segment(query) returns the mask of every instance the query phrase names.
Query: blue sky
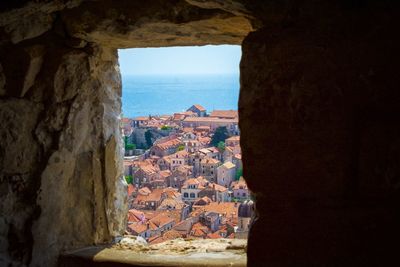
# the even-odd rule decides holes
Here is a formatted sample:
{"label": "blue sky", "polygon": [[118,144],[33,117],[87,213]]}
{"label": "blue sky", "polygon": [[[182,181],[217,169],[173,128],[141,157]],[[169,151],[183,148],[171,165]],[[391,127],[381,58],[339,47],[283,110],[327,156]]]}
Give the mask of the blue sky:
{"label": "blue sky", "polygon": [[221,45],[217,46],[211,45],[207,46],[185,47],[151,48],[145,48],[123,49],[119,49],[119,62],[122,75],[159,75],[182,74],[239,74],[239,64],[241,56],[241,47],[236,45]]}

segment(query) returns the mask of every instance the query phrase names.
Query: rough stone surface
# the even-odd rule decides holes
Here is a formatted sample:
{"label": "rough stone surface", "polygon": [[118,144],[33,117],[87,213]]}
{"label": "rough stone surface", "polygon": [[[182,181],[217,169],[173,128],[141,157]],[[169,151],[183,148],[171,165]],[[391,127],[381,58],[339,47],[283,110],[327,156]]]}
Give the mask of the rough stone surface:
{"label": "rough stone surface", "polygon": [[[75,9],[66,10],[61,16],[69,35],[91,42],[101,43],[107,46],[118,48],[197,45],[216,44],[240,44],[249,31],[253,29],[249,19],[241,15],[237,16],[229,12],[223,10],[221,4],[212,9],[203,9],[182,1],[175,1],[174,5],[166,1],[129,2],[102,1],[102,10],[99,10],[99,3],[93,2],[85,3]],[[97,12],[101,12],[104,17],[98,17]],[[238,3],[236,9],[241,9]],[[76,9],[81,10],[78,14]]]}
{"label": "rough stone surface", "polygon": [[248,251],[248,266],[356,266],[399,265],[395,243],[399,240],[399,176],[400,148],[398,70],[399,55],[396,23],[399,19],[399,5],[393,1],[280,1],[198,0],[110,1],[58,1],[2,1],[0,8],[0,265],[29,266],[55,266],[57,257],[62,251],[95,244],[108,243],[124,234],[126,210],[126,185],[122,177],[120,118],[121,108],[121,79],[118,67],[116,48],[219,44],[240,44],[244,37],[241,70],[240,121],[245,176],[251,189],[255,192],[258,217],[250,233]]}
{"label": "rough stone surface", "polygon": [[164,242],[156,245],[148,245],[138,241],[133,237],[125,237],[121,242],[110,247],[90,247],[67,252],[61,256],[60,262],[60,266],[67,267],[81,265],[87,265],[91,263],[109,263],[104,266],[206,266],[210,267],[231,266],[246,266],[246,240],[240,239],[235,240],[229,239],[218,239],[214,240],[208,239],[201,239],[185,240],[181,238]]}
{"label": "rough stone surface", "polygon": [[[396,225],[400,222],[399,209],[399,168],[393,162],[399,162],[400,127],[394,122],[399,120],[399,106],[400,94],[396,88],[399,80],[394,73],[400,55],[395,48],[398,43],[390,33],[395,28],[386,19],[387,13],[372,5],[361,9],[336,8],[336,15],[350,16],[351,26],[330,16],[328,10],[318,9],[325,18],[311,17],[311,13],[292,20],[289,26],[268,26],[248,35],[242,44],[243,54],[241,64],[241,92],[239,106],[242,150],[245,169],[244,173],[250,189],[256,194],[256,205],[259,215],[252,228],[249,239],[248,257],[250,266],[258,266],[262,263],[271,266],[359,266],[390,265],[397,261],[394,242],[400,237],[400,232]],[[367,17],[374,17],[374,25],[366,24]]]}

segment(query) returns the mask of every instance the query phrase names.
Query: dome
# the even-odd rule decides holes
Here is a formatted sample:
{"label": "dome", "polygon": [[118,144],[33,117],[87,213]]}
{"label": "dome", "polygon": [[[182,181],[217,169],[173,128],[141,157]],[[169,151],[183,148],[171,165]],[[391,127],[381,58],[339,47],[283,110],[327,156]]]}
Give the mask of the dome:
{"label": "dome", "polygon": [[249,218],[251,218],[254,212],[254,202],[251,200],[245,200],[244,202],[239,205],[238,212],[238,217]]}

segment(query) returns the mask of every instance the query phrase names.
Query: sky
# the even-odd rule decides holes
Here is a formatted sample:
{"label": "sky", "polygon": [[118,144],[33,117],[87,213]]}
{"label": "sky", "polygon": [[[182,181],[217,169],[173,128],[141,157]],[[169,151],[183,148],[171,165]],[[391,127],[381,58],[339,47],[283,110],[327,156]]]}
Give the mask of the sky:
{"label": "sky", "polygon": [[176,47],[158,48],[145,48],[119,49],[119,58],[120,70],[122,75],[153,75],[190,74],[239,74],[239,64],[241,56],[241,46],[235,45],[208,45],[206,46]]}

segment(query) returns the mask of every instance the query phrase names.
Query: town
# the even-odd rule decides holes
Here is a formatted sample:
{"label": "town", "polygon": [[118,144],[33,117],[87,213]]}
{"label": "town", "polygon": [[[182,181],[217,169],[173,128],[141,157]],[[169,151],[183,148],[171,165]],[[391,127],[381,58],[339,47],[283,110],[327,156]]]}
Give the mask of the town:
{"label": "town", "polygon": [[240,142],[240,134],[238,126],[238,112],[234,110],[215,110],[208,114],[205,108],[197,103],[185,111],[169,115],[122,118],[122,128],[125,144],[124,173],[128,186],[128,199],[129,207],[126,234],[143,237],[150,245],[177,238],[202,238],[206,239],[227,238],[246,239],[253,215],[253,201],[243,176]]}

